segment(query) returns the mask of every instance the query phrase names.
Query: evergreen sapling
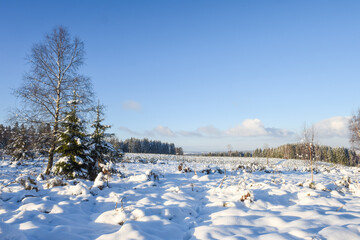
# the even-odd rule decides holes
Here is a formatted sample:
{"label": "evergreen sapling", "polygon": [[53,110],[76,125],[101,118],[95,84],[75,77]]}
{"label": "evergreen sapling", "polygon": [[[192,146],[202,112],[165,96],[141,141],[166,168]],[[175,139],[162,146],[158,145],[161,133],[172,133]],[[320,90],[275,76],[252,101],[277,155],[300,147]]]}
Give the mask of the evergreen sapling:
{"label": "evergreen sapling", "polygon": [[56,153],[58,153],[61,157],[55,165],[53,172],[57,175],[63,175],[70,179],[77,178],[77,177],[87,179],[94,180],[96,176],[96,172],[95,161],[91,158],[89,146],[90,140],[87,135],[85,131],[85,121],[80,119],[77,114],[77,106],[78,102],[74,96],[74,100],[69,102],[71,105],[71,111],[67,113],[61,125],[64,131],[60,133],[60,137],[58,141],[58,146],[56,149]]}

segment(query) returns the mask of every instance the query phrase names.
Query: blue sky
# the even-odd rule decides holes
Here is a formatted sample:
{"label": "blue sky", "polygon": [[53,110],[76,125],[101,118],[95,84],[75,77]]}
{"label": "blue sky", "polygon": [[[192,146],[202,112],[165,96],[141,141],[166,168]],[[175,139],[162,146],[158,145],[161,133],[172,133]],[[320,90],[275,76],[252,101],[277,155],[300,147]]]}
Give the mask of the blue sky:
{"label": "blue sky", "polygon": [[8,1],[0,0],[0,103],[0,121],[5,122],[10,108],[16,105],[16,100],[11,94],[11,90],[18,87],[27,68],[25,57],[30,52],[32,45],[42,40],[45,34],[58,25],[65,25],[72,34],[84,40],[87,54],[85,64],[81,71],[92,79],[97,97],[107,108],[106,117],[114,132],[122,139],[130,137],[146,137],[172,142],[188,151],[226,150],[228,144],[241,151],[261,147],[266,143],[271,146],[298,141],[298,136],[305,122],[316,126],[320,143],[335,146],[348,146],[346,127],[348,117],[360,107],[359,97],[360,81],[360,1],[354,1],[66,1]]}

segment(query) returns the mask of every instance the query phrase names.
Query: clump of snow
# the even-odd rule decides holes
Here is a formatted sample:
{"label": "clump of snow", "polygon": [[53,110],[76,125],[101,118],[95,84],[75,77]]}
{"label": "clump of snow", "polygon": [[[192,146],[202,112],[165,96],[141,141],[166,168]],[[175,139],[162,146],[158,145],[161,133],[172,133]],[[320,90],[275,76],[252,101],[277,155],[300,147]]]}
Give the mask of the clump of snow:
{"label": "clump of snow", "polygon": [[33,176],[29,175],[23,175],[25,176],[21,176],[17,178],[16,177],[16,182],[23,186],[25,190],[34,190],[38,191],[39,190],[35,179]]}
{"label": "clump of snow", "polygon": [[299,200],[303,200],[305,198],[311,197],[315,197],[319,196],[319,193],[310,189],[311,190],[306,190],[298,192],[297,195]]}
{"label": "clump of snow", "polygon": [[[351,182],[350,177],[347,175],[344,176],[339,180],[334,183],[338,186],[342,186],[346,188],[349,188],[349,186]],[[344,171],[341,172],[344,173]]]}
{"label": "clump of snow", "polygon": [[125,212],[121,209],[117,208],[119,209],[116,209],[104,212],[97,217],[95,221],[97,223],[101,223],[117,225],[123,225],[125,222],[127,218],[127,216]]}
{"label": "clump of snow", "polygon": [[106,164],[100,163],[99,162],[99,167],[100,167],[102,172],[108,174],[114,174],[116,173],[120,175],[121,177],[121,173],[118,169],[117,171],[116,165],[112,162],[106,162]]}
{"label": "clump of snow", "polygon": [[301,186],[309,188],[315,189],[316,187],[315,183],[309,179],[308,179],[303,182],[297,184],[300,186]]}
{"label": "clump of snow", "polygon": [[143,182],[148,180],[148,176],[145,174],[141,174],[139,175],[134,175],[129,177],[128,180],[130,182]]}
{"label": "clump of snow", "polygon": [[74,195],[84,195],[84,196],[89,194],[89,190],[87,186],[82,182],[80,182],[74,186],[71,186],[70,188],[70,192]]}
{"label": "clump of snow", "polygon": [[160,173],[157,171],[153,169],[149,170],[151,169],[147,169],[145,174],[148,176],[148,180],[151,181],[151,180],[159,182]]}
{"label": "clump of snow", "polygon": [[204,182],[205,181],[210,181],[210,179],[208,175],[205,175],[200,177],[199,176],[198,181]]}
{"label": "clump of snow", "polygon": [[133,220],[138,220],[143,217],[145,216],[145,212],[143,210],[136,208],[138,209],[133,210],[131,213],[129,218]]}
{"label": "clump of snow", "polygon": [[174,187],[171,187],[165,191],[175,192],[177,193],[181,192],[180,187],[178,186]]}
{"label": "clump of snow", "polygon": [[77,182],[78,181],[74,181],[75,185],[67,185],[66,184],[65,189],[58,191],[58,194],[63,195],[73,195],[77,196],[88,197],[90,196],[90,192],[88,186],[81,181]]}
{"label": "clump of snow", "polygon": [[105,183],[106,183],[108,179],[107,180],[107,176],[105,176],[103,172],[100,172],[97,176],[95,180],[94,181],[93,187],[91,188],[97,188],[101,190],[105,187]]}
{"label": "clump of snow", "polygon": [[323,191],[328,191],[328,190],[325,185],[321,184],[323,183],[318,183],[316,184],[315,185],[315,189]]}
{"label": "clump of snow", "polygon": [[53,178],[47,180],[46,187],[47,189],[59,186],[65,186],[66,184],[61,178],[57,177],[53,177]]}
{"label": "clump of snow", "polygon": [[349,184],[349,191],[353,193],[354,195],[359,196],[360,196],[360,185],[357,181],[356,183],[353,183]]}

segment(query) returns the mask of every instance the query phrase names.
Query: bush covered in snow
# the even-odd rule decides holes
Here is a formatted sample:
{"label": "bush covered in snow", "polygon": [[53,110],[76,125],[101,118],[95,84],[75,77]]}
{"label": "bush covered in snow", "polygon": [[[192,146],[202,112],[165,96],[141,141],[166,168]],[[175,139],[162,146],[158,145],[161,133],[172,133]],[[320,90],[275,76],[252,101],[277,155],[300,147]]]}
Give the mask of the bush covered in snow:
{"label": "bush covered in snow", "polygon": [[21,176],[17,178],[16,177],[16,182],[23,186],[25,190],[34,190],[38,191],[38,187],[36,181],[34,177],[30,175],[23,175],[25,176]]}
{"label": "bush covered in snow", "polygon": [[58,177],[53,177],[55,178],[48,179],[46,184],[46,188],[49,188],[47,189],[59,186],[65,186],[66,184],[63,180]]}

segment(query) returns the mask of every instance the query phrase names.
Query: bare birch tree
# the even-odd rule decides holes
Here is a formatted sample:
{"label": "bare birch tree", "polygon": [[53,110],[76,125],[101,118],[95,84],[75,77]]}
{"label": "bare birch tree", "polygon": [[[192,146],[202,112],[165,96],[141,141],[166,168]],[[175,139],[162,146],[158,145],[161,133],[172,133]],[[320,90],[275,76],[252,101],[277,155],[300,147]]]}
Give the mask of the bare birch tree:
{"label": "bare birch tree", "polygon": [[355,113],[349,121],[349,128],[350,138],[350,142],[354,150],[360,151],[360,108],[356,116]]}
{"label": "bare birch tree", "polygon": [[314,141],[315,141],[315,129],[313,124],[311,128],[307,128],[306,125],[307,124],[304,124],[303,137],[302,141],[304,145],[304,152],[308,153],[307,154],[306,158],[308,158],[310,162],[311,176],[311,182],[313,182],[313,162],[315,158],[315,155],[316,145]]}
{"label": "bare birch tree", "polygon": [[228,156],[231,157],[232,156],[232,152],[233,148],[231,144],[228,144],[227,146],[228,152]]}
{"label": "bare birch tree", "polygon": [[51,33],[47,34],[43,42],[34,45],[28,58],[30,66],[29,72],[25,75],[24,80],[20,88],[15,91],[15,95],[23,101],[24,105],[20,112],[20,116],[27,122],[48,123],[52,124],[52,133],[47,166],[45,173],[49,174],[53,164],[56,145],[56,140],[59,130],[59,123],[63,118],[65,112],[69,106],[67,102],[72,99],[73,93],[75,90],[79,96],[82,106],[88,106],[92,101],[93,93],[90,79],[79,74],[79,69],[83,63],[84,57],[84,43],[77,38],[72,38],[67,30],[64,27],[60,26],[53,29]]}

